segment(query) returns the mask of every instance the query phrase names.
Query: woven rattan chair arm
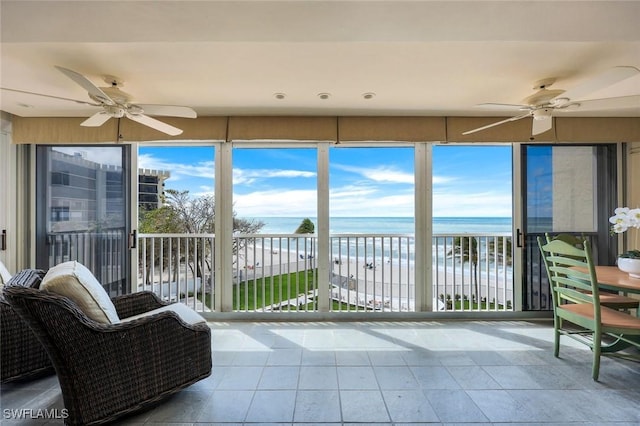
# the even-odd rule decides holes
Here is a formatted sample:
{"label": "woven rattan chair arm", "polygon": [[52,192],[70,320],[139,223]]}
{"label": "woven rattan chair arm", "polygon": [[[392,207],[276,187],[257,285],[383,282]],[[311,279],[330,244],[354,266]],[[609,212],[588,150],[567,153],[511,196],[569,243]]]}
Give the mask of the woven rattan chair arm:
{"label": "woven rattan chair arm", "polygon": [[148,291],[143,291],[141,292],[118,296],[111,298],[120,319],[126,318],[156,309],[169,303],[163,301],[156,295],[152,292]]}
{"label": "woven rattan chair arm", "polygon": [[4,383],[9,381],[20,380],[53,372],[53,367],[47,353],[30,328],[19,316],[6,301],[0,300],[0,381]]}
{"label": "woven rattan chair arm", "polygon": [[[96,328],[101,331],[108,331],[114,333],[125,331],[130,334],[133,333],[146,332],[155,327],[159,329],[163,332],[172,333],[179,333],[186,329],[199,332],[210,329],[206,323],[190,324],[183,321],[178,314],[172,311],[162,312],[128,321],[124,321],[120,323],[108,325],[108,330],[102,328],[102,325]],[[147,331],[139,331],[138,328],[143,328]]]}

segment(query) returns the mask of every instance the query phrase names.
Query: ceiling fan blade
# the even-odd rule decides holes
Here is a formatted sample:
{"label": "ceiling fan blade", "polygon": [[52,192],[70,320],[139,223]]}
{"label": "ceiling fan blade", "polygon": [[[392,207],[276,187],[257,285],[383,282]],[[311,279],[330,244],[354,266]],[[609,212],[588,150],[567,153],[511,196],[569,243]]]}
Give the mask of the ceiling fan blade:
{"label": "ceiling fan blade", "polygon": [[150,117],[143,114],[133,114],[126,112],[126,117],[141,124],[145,125],[172,136],[180,135],[183,131],[182,130],[170,125]]}
{"label": "ceiling fan blade", "polygon": [[81,123],[81,126],[90,127],[99,127],[111,118],[111,116],[108,112],[104,111],[100,111]]}
{"label": "ceiling fan blade", "polygon": [[491,103],[483,103],[476,105],[476,107],[491,110],[525,110],[529,108],[529,105],[517,104],[513,104]]}
{"label": "ceiling fan blade", "polygon": [[92,96],[97,99],[101,102],[107,105],[114,105],[116,104],[111,98],[84,76],[72,70],[58,66],[54,66],[59,70],[67,76],[86,90]]}
{"label": "ceiling fan blade", "polygon": [[[591,110],[622,109],[638,109],[640,113],[640,95],[632,95],[628,96],[598,99],[592,99],[578,102],[579,110]],[[568,110],[572,112],[571,104],[569,104]],[[565,109],[558,109],[558,111],[565,111]]]}
{"label": "ceiling fan blade", "polygon": [[559,97],[563,98],[567,98],[573,101],[581,100],[585,96],[598,90],[602,89],[636,75],[640,74],[640,70],[634,67],[628,66],[618,66],[610,69],[600,74],[577,86],[562,93]]}
{"label": "ceiling fan blade", "polygon": [[38,93],[20,90],[16,89],[4,88],[0,88],[2,90],[10,91],[12,92],[38,96],[74,102],[76,103],[89,105],[94,106],[102,106],[99,104],[93,103],[85,101],[68,98]]}
{"label": "ceiling fan blade", "polygon": [[532,121],[532,135],[537,135],[545,132],[551,129],[553,124],[552,116],[549,116],[541,119],[533,117],[535,118]]}
{"label": "ceiling fan blade", "polygon": [[167,105],[145,104],[135,104],[135,106],[140,107],[144,114],[148,115],[157,116],[168,116],[186,118],[196,118],[197,114],[194,110],[188,107],[182,106]]}
{"label": "ceiling fan blade", "polygon": [[513,117],[484,126],[468,131],[462,133],[463,135],[467,135],[473,133],[490,128],[496,126],[509,122],[519,120],[530,116],[532,114],[528,113],[527,113],[522,115]]}

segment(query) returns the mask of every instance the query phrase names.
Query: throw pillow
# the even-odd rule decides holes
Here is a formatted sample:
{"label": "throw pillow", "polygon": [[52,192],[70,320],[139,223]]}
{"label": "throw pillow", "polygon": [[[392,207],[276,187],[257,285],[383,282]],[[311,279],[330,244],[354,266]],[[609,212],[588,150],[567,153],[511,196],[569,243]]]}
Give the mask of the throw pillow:
{"label": "throw pillow", "polygon": [[116,309],[107,293],[88,268],[76,261],[68,261],[55,266],[49,269],[41,283],[40,289],[61,295],[69,298],[90,318],[98,322],[106,324],[112,324],[120,322]]}
{"label": "throw pillow", "polygon": [[36,288],[36,290],[40,286],[42,279],[45,275],[45,271],[38,269],[25,269],[12,276],[10,280],[5,285],[16,285],[26,287]]}

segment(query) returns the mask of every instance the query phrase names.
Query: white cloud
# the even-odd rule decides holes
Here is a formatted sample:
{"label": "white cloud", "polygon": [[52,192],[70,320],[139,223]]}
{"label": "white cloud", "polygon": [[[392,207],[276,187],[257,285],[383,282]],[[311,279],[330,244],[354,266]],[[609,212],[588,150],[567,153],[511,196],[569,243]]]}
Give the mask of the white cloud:
{"label": "white cloud", "polygon": [[376,169],[370,170],[364,174],[364,176],[376,182],[401,183],[410,184],[414,183],[414,173],[407,173],[400,171],[387,168],[380,168]]}
{"label": "white cloud", "polygon": [[170,180],[175,181],[185,179],[185,177],[195,177],[209,179],[213,180],[215,175],[214,162],[213,160],[203,161],[193,164],[175,163],[160,159],[149,154],[140,154],[138,160],[139,168],[169,171],[171,175]]}
{"label": "white cloud", "polygon": [[[269,191],[257,191],[242,195],[234,194],[234,209],[240,217],[271,216],[317,216],[316,207],[317,195],[315,190],[291,190],[284,189]],[[331,200],[331,215],[336,216],[413,216],[413,191],[401,194],[375,195],[374,191],[354,191],[344,190],[336,197],[332,191]]]}
{"label": "white cloud", "polygon": [[314,178],[317,174],[314,172],[299,170],[275,169],[247,169],[233,168],[233,182],[235,185],[246,184],[252,184],[258,179],[281,178]]}
{"label": "white cloud", "polygon": [[316,204],[317,198],[315,190],[294,190],[282,188],[278,190],[262,191],[257,191],[245,194],[234,194],[233,199],[234,209],[237,213],[239,217],[272,216],[316,216]]}
{"label": "white cloud", "polygon": [[404,217],[413,216],[414,212],[414,196],[413,191],[405,193],[397,194],[390,194],[379,196],[358,196],[350,198],[332,198],[331,203],[331,214],[334,216],[361,216],[365,217],[369,216],[374,217],[382,216],[387,217],[392,217],[399,216]]}
{"label": "white cloud", "polygon": [[207,196],[214,195],[215,191],[213,186],[205,185],[201,185],[198,187],[198,191],[191,193],[190,191],[190,195],[196,197],[203,196]]}
{"label": "white cloud", "polygon": [[352,199],[355,197],[360,197],[372,194],[377,192],[377,189],[374,187],[369,187],[361,185],[357,186],[346,186],[339,188],[330,190],[330,195],[331,199],[341,199],[345,198]]}
{"label": "white cloud", "polygon": [[457,180],[458,179],[454,177],[440,176],[434,176],[433,175],[432,180],[433,185],[443,184]]}

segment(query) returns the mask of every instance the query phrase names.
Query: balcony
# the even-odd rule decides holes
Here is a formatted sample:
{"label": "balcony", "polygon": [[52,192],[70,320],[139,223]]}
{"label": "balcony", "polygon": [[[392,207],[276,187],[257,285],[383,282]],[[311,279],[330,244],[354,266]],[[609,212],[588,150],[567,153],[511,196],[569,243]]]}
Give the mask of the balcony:
{"label": "balcony", "polygon": [[[233,254],[230,281],[215,278],[222,269],[216,263],[214,234],[140,234],[138,242],[138,264],[137,291],[150,290],[166,300],[184,302],[201,312],[216,312],[216,300],[223,292],[232,293],[232,304],[234,312],[317,312],[320,298],[327,297],[331,312],[359,312],[369,314],[381,312],[416,312],[415,263],[414,237],[410,235],[375,234],[367,235],[337,234],[330,237],[329,264],[320,264],[317,237],[298,234],[257,234],[235,235],[233,239]],[[468,234],[460,235],[438,234],[433,237],[432,290],[434,311],[512,311],[513,285],[511,262],[511,237],[507,234]],[[330,281],[323,284],[318,281],[318,270],[325,267]]]}

